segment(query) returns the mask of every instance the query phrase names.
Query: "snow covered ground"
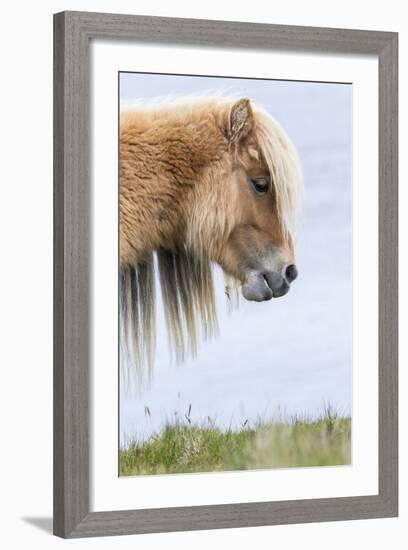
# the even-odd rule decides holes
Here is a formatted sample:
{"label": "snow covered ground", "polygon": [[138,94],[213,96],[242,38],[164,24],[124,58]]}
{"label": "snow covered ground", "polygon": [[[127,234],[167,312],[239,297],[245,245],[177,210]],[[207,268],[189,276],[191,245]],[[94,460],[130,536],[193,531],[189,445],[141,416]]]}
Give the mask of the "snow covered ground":
{"label": "snow covered ground", "polygon": [[[219,270],[215,270],[220,335],[216,339],[201,343],[197,357],[177,366],[170,361],[164,322],[159,302],[157,352],[152,387],[139,393],[120,392],[120,433],[122,442],[133,436],[147,436],[162,426],[165,421],[185,414],[191,404],[192,422],[203,420],[209,416],[220,427],[238,426],[246,420],[267,419],[279,411],[315,415],[321,413],[325,403],[329,402],[343,412],[350,413],[352,385],[352,163],[351,151],[352,111],[352,85],[337,84],[132,74],[121,74],[121,105],[158,96],[199,94],[205,92],[248,96],[261,105],[277,119],[295,143],[302,163],[305,181],[305,205],[299,232],[296,252],[299,277],[286,297],[265,303],[252,303],[241,300],[239,309],[228,314],[222,276]],[[145,406],[149,407],[152,416],[145,415]]]}

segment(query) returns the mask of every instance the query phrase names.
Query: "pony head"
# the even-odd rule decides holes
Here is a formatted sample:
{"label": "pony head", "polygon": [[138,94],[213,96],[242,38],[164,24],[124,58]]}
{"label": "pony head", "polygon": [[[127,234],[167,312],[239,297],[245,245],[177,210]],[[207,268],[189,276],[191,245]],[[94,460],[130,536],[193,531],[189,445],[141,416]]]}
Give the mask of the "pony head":
{"label": "pony head", "polygon": [[295,150],[285,132],[272,117],[251,103],[248,98],[215,103],[206,105],[214,127],[211,132],[207,130],[208,137],[219,135],[217,141],[218,153],[210,164],[205,167],[192,195],[186,214],[187,240],[189,247],[199,254],[203,253],[213,261],[219,264],[227,275],[231,276],[241,284],[243,297],[252,301],[263,301],[285,295],[297,276],[297,269],[295,263],[294,236],[302,190],[302,181],[299,163]]}

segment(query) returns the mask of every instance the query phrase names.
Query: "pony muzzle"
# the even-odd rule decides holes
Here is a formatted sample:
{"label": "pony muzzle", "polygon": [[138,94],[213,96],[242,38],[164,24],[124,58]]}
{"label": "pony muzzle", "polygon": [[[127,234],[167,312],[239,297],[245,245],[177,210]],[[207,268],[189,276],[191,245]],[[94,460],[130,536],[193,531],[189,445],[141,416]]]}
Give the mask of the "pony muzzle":
{"label": "pony muzzle", "polygon": [[285,275],[275,271],[266,271],[252,272],[245,283],[242,287],[242,294],[246,300],[259,302],[263,301],[267,301],[273,298],[281,297],[287,294],[290,288],[290,284],[297,276],[297,271],[296,266],[292,265],[287,267],[284,271]]}

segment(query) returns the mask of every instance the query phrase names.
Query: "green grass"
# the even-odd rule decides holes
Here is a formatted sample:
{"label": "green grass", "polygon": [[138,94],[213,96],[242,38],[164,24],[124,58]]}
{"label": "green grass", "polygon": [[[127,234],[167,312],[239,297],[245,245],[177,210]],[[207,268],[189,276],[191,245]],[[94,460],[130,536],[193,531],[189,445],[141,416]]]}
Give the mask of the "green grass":
{"label": "green grass", "polygon": [[340,417],[328,411],[321,418],[312,421],[305,419],[294,418],[287,421],[260,422],[254,427],[243,426],[241,430],[222,431],[208,423],[204,425],[182,424],[168,425],[159,433],[144,441],[139,442],[133,441],[125,448],[120,449],[120,475],[124,476],[220,471],[299,467],[345,465],[351,463],[351,419],[347,417]]}

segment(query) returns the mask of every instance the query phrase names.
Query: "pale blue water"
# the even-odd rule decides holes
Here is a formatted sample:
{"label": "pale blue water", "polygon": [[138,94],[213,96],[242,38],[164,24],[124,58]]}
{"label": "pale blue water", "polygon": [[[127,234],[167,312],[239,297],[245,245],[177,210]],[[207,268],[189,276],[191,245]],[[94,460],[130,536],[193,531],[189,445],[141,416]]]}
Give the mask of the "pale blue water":
{"label": "pale blue water", "polygon": [[[201,344],[196,358],[177,367],[170,362],[163,317],[159,314],[156,362],[152,386],[138,395],[122,392],[120,402],[120,433],[122,442],[133,436],[144,437],[159,429],[165,421],[183,416],[191,403],[192,421],[204,420],[208,415],[220,427],[237,426],[247,419],[251,422],[274,415],[280,410],[290,414],[318,415],[328,401],[342,412],[350,413],[352,396],[352,187],[351,174],[352,86],[347,84],[331,84],[153,75],[121,74],[121,100],[125,103],[159,96],[225,92],[247,96],[270,112],[286,130],[296,146],[302,163],[305,180],[305,203],[296,252],[299,277],[286,297],[265,303],[249,303],[242,299],[239,308],[231,314],[227,312],[222,275],[216,271],[218,313],[220,329],[218,338]],[[152,416],[145,415],[145,406],[149,407]]]}

